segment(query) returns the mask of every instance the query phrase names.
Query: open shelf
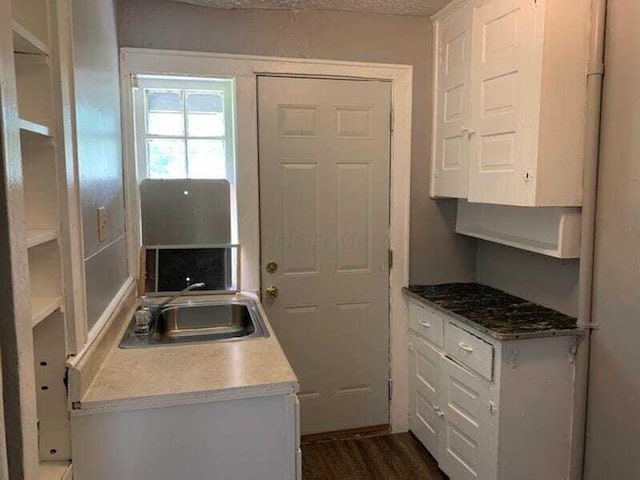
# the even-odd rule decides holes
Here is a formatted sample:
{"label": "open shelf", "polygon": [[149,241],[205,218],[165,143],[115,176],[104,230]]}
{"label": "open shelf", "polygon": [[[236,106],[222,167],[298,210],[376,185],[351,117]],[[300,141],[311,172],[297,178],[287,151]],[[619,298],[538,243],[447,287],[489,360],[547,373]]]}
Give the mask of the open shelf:
{"label": "open shelf", "polygon": [[[21,146],[23,161],[24,193],[26,224],[28,232],[28,240],[33,239],[36,243],[41,244],[44,236],[50,237],[53,235],[52,231],[58,232],[60,227],[58,208],[58,194],[57,173],[55,155],[55,146],[50,142],[44,142],[21,135]],[[47,235],[42,231],[50,231]]]}
{"label": "open shelf", "polygon": [[47,126],[34,122],[23,119],[19,119],[19,127],[21,131],[30,133],[46,137],[50,137],[50,130]]}
{"label": "open shelf", "polygon": [[580,233],[581,223],[580,208],[568,207],[519,207],[474,203],[459,199],[458,204],[456,228],[457,233],[560,259],[578,258],[580,251]]}
{"label": "open shelf", "polygon": [[27,247],[30,248],[58,239],[60,233],[55,229],[27,229]]}
{"label": "open shelf", "polygon": [[40,462],[40,466],[38,480],[72,480],[72,465],[68,462]]}
{"label": "open shelf", "polygon": [[49,24],[50,10],[51,6],[48,0],[11,0],[12,27],[14,34],[14,50],[23,53],[27,53],[43,55],[48,54],[50,50],[49,46],[50,30]]}
{"label": "open shelf", "polygon": [[48,242],[29,249],[28,252],[28,258],[31,288],[31,296],[34,298],[48,298],[61,297],[62,288],[61,285],[61,260],[59,246],[57,242]]}
{"label": "open shelf", "polygon": [[13,19],[12,24],[14,51],[16,53],[22,53],[48,56],[50,54],[50,50],[47,44],[41,40],[24,26],[15,20]]}
{"label": "open shelf", "polygon": [[32,55],[14,54],[18,105],[18,115],[20,119],[20,125],[21,130],[43,136],[52,136],[53,132],[50,127],[54,124],[53,105],[52,76],[50,61],[47,57]]}
{"label": "open shelf", "polygon": [[34,327],[37,325],[61,307],[61,297],[35,297],[31,299],[31,312],[32,326]]}

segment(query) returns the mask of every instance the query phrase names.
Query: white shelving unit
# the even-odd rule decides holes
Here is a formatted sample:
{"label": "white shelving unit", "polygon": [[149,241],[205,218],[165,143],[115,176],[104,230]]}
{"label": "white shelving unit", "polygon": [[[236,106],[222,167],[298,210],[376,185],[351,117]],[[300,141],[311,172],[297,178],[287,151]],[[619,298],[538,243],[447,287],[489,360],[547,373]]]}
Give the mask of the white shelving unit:
{"label": "white shelving unit", "polygon": [[560,259],[574,259],[580,256],[580,237],[581,225],[580,208],[572,207],[515,207],[498,205],[470,203],[459,198],[458,205],[456,228],[457,233]]}
{"label": "white shelving unit", "polygon": [[49,480],[70,479],[72,475],[70,437],[65,380],[68,351],[65,305],[62,219],[64,192],[59,190],[65,183],[65,165],[64,150],[55,142],[59,132],[64,130],[60,101],[62,85],[67,82],[60,78],[57,23],[57,3],[52,0],[11,0],[11,19],[18,114],[17,128],[19,132],[21,165],[24,194],[23,204],[28,266],[33,346],[33,365],[36,391],[37,415],[37,436],[39,461],[38,478]]}

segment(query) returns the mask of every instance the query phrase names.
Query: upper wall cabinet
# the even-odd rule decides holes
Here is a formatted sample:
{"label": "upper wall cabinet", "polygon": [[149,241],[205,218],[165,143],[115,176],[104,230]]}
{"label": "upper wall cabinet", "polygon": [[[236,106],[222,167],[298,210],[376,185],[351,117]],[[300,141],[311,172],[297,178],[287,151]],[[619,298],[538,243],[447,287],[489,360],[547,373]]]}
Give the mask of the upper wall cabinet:
{"label": "upper wall cabinet", "polygon": [[580,206],[582,198],[582,164],[586,111],[586,86],[590,24],[590,0],[456,0],[434,17],[435,55],[435,78],[432,195],[438,197],[467,198],[469,202],[522,206]]}

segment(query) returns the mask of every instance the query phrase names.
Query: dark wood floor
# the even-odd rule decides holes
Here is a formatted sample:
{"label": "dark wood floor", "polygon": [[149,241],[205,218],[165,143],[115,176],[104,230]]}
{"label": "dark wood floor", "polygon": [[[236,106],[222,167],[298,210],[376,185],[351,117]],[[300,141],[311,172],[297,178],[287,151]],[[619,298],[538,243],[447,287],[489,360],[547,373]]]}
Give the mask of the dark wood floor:
{"label": "dark wood floor", "polygon": [[444,480],[448,479],[438,468],[434,459],[410,433],[393,434],[318,441],[302,444],[303,460],[303,480]]}

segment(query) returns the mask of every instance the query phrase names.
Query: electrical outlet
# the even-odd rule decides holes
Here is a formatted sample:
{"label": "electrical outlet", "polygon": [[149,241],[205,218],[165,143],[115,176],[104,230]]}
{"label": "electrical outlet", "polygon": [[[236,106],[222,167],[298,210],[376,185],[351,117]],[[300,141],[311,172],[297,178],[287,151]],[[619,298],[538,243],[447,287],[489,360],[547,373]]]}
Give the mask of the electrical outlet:
{"label": "electrical outlet", "polygon": [[98,226],[98,242],[105,242],[108,237],[108,223],[107,210],[105,206],[97,208]]}

